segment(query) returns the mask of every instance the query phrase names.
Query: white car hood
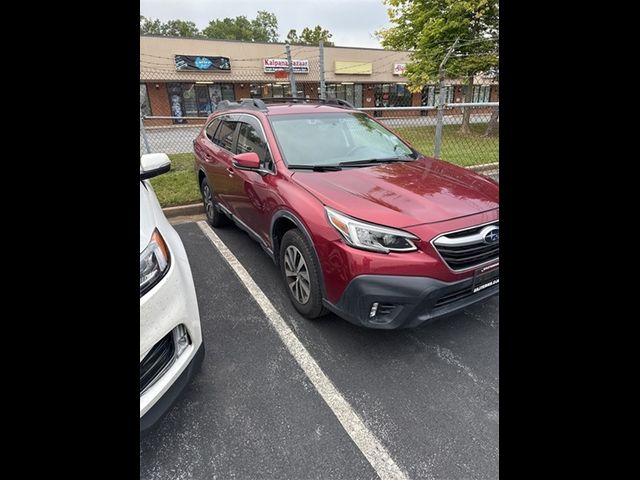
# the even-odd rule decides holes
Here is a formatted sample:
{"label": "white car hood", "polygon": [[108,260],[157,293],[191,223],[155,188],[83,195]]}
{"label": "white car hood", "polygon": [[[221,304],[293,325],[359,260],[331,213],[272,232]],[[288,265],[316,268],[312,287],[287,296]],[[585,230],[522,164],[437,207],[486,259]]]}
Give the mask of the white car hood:
{"label": "white car hood", "polygon": [[154,210],[154,201],[157,205],[157,200],[155,199],[155,195],[151,189],[146,187],[142,180],[140,183],[140,252],[142,252],[149,242],[152,234],[157,225]]}

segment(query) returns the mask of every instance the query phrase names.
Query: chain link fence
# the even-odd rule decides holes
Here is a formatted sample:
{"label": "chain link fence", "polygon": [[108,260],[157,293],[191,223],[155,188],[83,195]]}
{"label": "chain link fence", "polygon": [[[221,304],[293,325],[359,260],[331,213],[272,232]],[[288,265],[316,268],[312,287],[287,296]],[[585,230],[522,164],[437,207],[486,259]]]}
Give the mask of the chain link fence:
{"label": "chain link fence", "polygon": [[[227,58],[233,66],[233,77],[229,71],[188,71],[188,82],[183,71],[177,71],[174,56],[140,53],[140,154],[158,152],[170,154],[175,169],[186,168],[193,162],[193,141],[209,116],[221,100],[238,101],[243,98],[278,98],[295,97],[311,101],[321,98],[335,98],[345,100],[377,120],[406,140],[420,152],[497,178],[499,159],[499,94],[497,78],[477,76],[472,87],[460,80],[449,78],[440,83],[424,86],[419,92],[411,92],[405,83],[378,83],[351,81],[338,82],[325,80],[325,75],[336,78],[334,65],[324,66],[322,47],[274,44],[269,46],[271,58],[265,58],[264,50],[253,56]],[[380,51],[379,56],[371,65],[373,74],[395,68],[398,52]],[[358,68],[351,61],[349,68]]]}

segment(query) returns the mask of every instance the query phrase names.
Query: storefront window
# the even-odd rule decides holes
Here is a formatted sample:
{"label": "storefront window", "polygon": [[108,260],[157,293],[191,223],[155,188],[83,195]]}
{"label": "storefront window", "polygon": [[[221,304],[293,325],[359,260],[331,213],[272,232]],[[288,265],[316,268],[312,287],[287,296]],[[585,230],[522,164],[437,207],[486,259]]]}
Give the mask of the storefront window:
{"label": "storefront window", "polygon": [[[439,90],[438,86],[432,85],[428,86],[425,86],[422,91],[422,106],[437,106],[439,101]],[[453,103],[453,99],[454,87],[450,85],[444,87],[445,89],[445,103]]]}
{"label": "storefront window", "polygon": [[141,115],[145,116],[149,116],[152,114],[148,98],[147,84],[141,83],[140,86],[140,109]]}
{"label": "storefront window", "polygon": [[250,84],[250,92],[251,98],[274,98],[291,97],[291,88],[290,84],[267,83],[263,84]]}
{"label": "storefront window", "polygon": [[209,88],[205,85],[196,85],[195,88],[196,99],[198,114],[198,116],[208,116],[213,111],[213,107],[209,92]]}
{"label": "storefront window", "polygon": [[404,84],[377,84],[375,87],[375,107],[394,107],[411,106],[411,94]]}
{"label": "storefront window", "polygon": [[328,83],[326,86],[326,98],[329,99],[333,98],[345,100],[349,102],[358,108],[362,107],[362,84],[336,83]]}
{"label": "storefront window", "polygon": [[209,91],[210,97],[212,102],[216,105],[223,100],[227,100],[233,102],[235,99],[234,89],[233,84],[215,84],[209,86]]}
{"label": "storefront window", "polygon": [[198,116],[198,111],[196,101],[195,88],[195,84],[182,84],[183,96],[184,116]]}
{"label": "storefront window", "polygon": [[171,108],[171,116],[175,118],[173,118],[173,123],[185,123],[185,121],[182,117],[186,116],[185,115],[182,84],[178,83],[170,83],[166,85],[169,97],[169,101]]}
{"label": "storefront window", "polygon": [[473,91],[473,103],[482,103],[489,102],[490,95],[490,91],[491,85],[475,85]]}
{"label": "storefront window", "polygon": [[167,86],[171,108],[171,115],[179,118],[174,118],[174,123],[183,123],[186,121],[181,117],[206,117],[214,110],[216,105],[222,100],[226,100],[233,101],[235,97],[234,93],[233,84],[198,85],[191,83],[169,83]]}

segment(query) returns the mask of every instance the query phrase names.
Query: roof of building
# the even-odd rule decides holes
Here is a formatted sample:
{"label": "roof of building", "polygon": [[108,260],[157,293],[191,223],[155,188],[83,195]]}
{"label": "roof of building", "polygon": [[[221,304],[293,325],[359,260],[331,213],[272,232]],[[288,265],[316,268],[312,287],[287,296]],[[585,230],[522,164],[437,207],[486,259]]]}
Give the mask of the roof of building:
{"label": "roof of building", "polygon": [[[140,36],[140,79],[151,81],[189,81],[242,82],[276,82],[275,73],[265,71],[263,59],[286,59],[285,44],[279,43],[244,42],[232,40],[155,36]],[[325,78],[326,82],[370,82],[381,83],[406,82],[406,78],[394,73],[394,65],[405,64],[409,61],[409,53],[396,51],[366,48],[346,47],[325,47],[324,52]],[[175,55],[208,56],[221,56],[230,58],[231,69],[227,71],[177,71],[175,60]],[[318,82],[320,69],[319,47],[312,45],[291,45],[292,60],[308,60],[308,72],[296,73],[296,80],[300,82]]]}

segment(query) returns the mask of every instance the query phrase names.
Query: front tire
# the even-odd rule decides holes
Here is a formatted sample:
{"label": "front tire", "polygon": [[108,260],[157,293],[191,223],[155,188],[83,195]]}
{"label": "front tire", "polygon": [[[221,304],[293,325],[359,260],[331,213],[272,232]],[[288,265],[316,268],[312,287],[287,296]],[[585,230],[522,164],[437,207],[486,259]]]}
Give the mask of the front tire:
{"label": "front tire", "polygon": [[291,229],[286,232],[281,240],[279,256],[281,273],[290,299],[296,310],[308,319],[314,319],[325,315],[328,311],[323,307],[322,300],[320,269],[311,246],[299,230]]}
{"label": "front tire", "polygon": [[225,214],[221,212],[217,209],[214,201],[213,200],[212,192],[206,177],[204,177],[201,182],[201,191],[207,222],[213,227],[220,227],[228,224],[228,219]]}

